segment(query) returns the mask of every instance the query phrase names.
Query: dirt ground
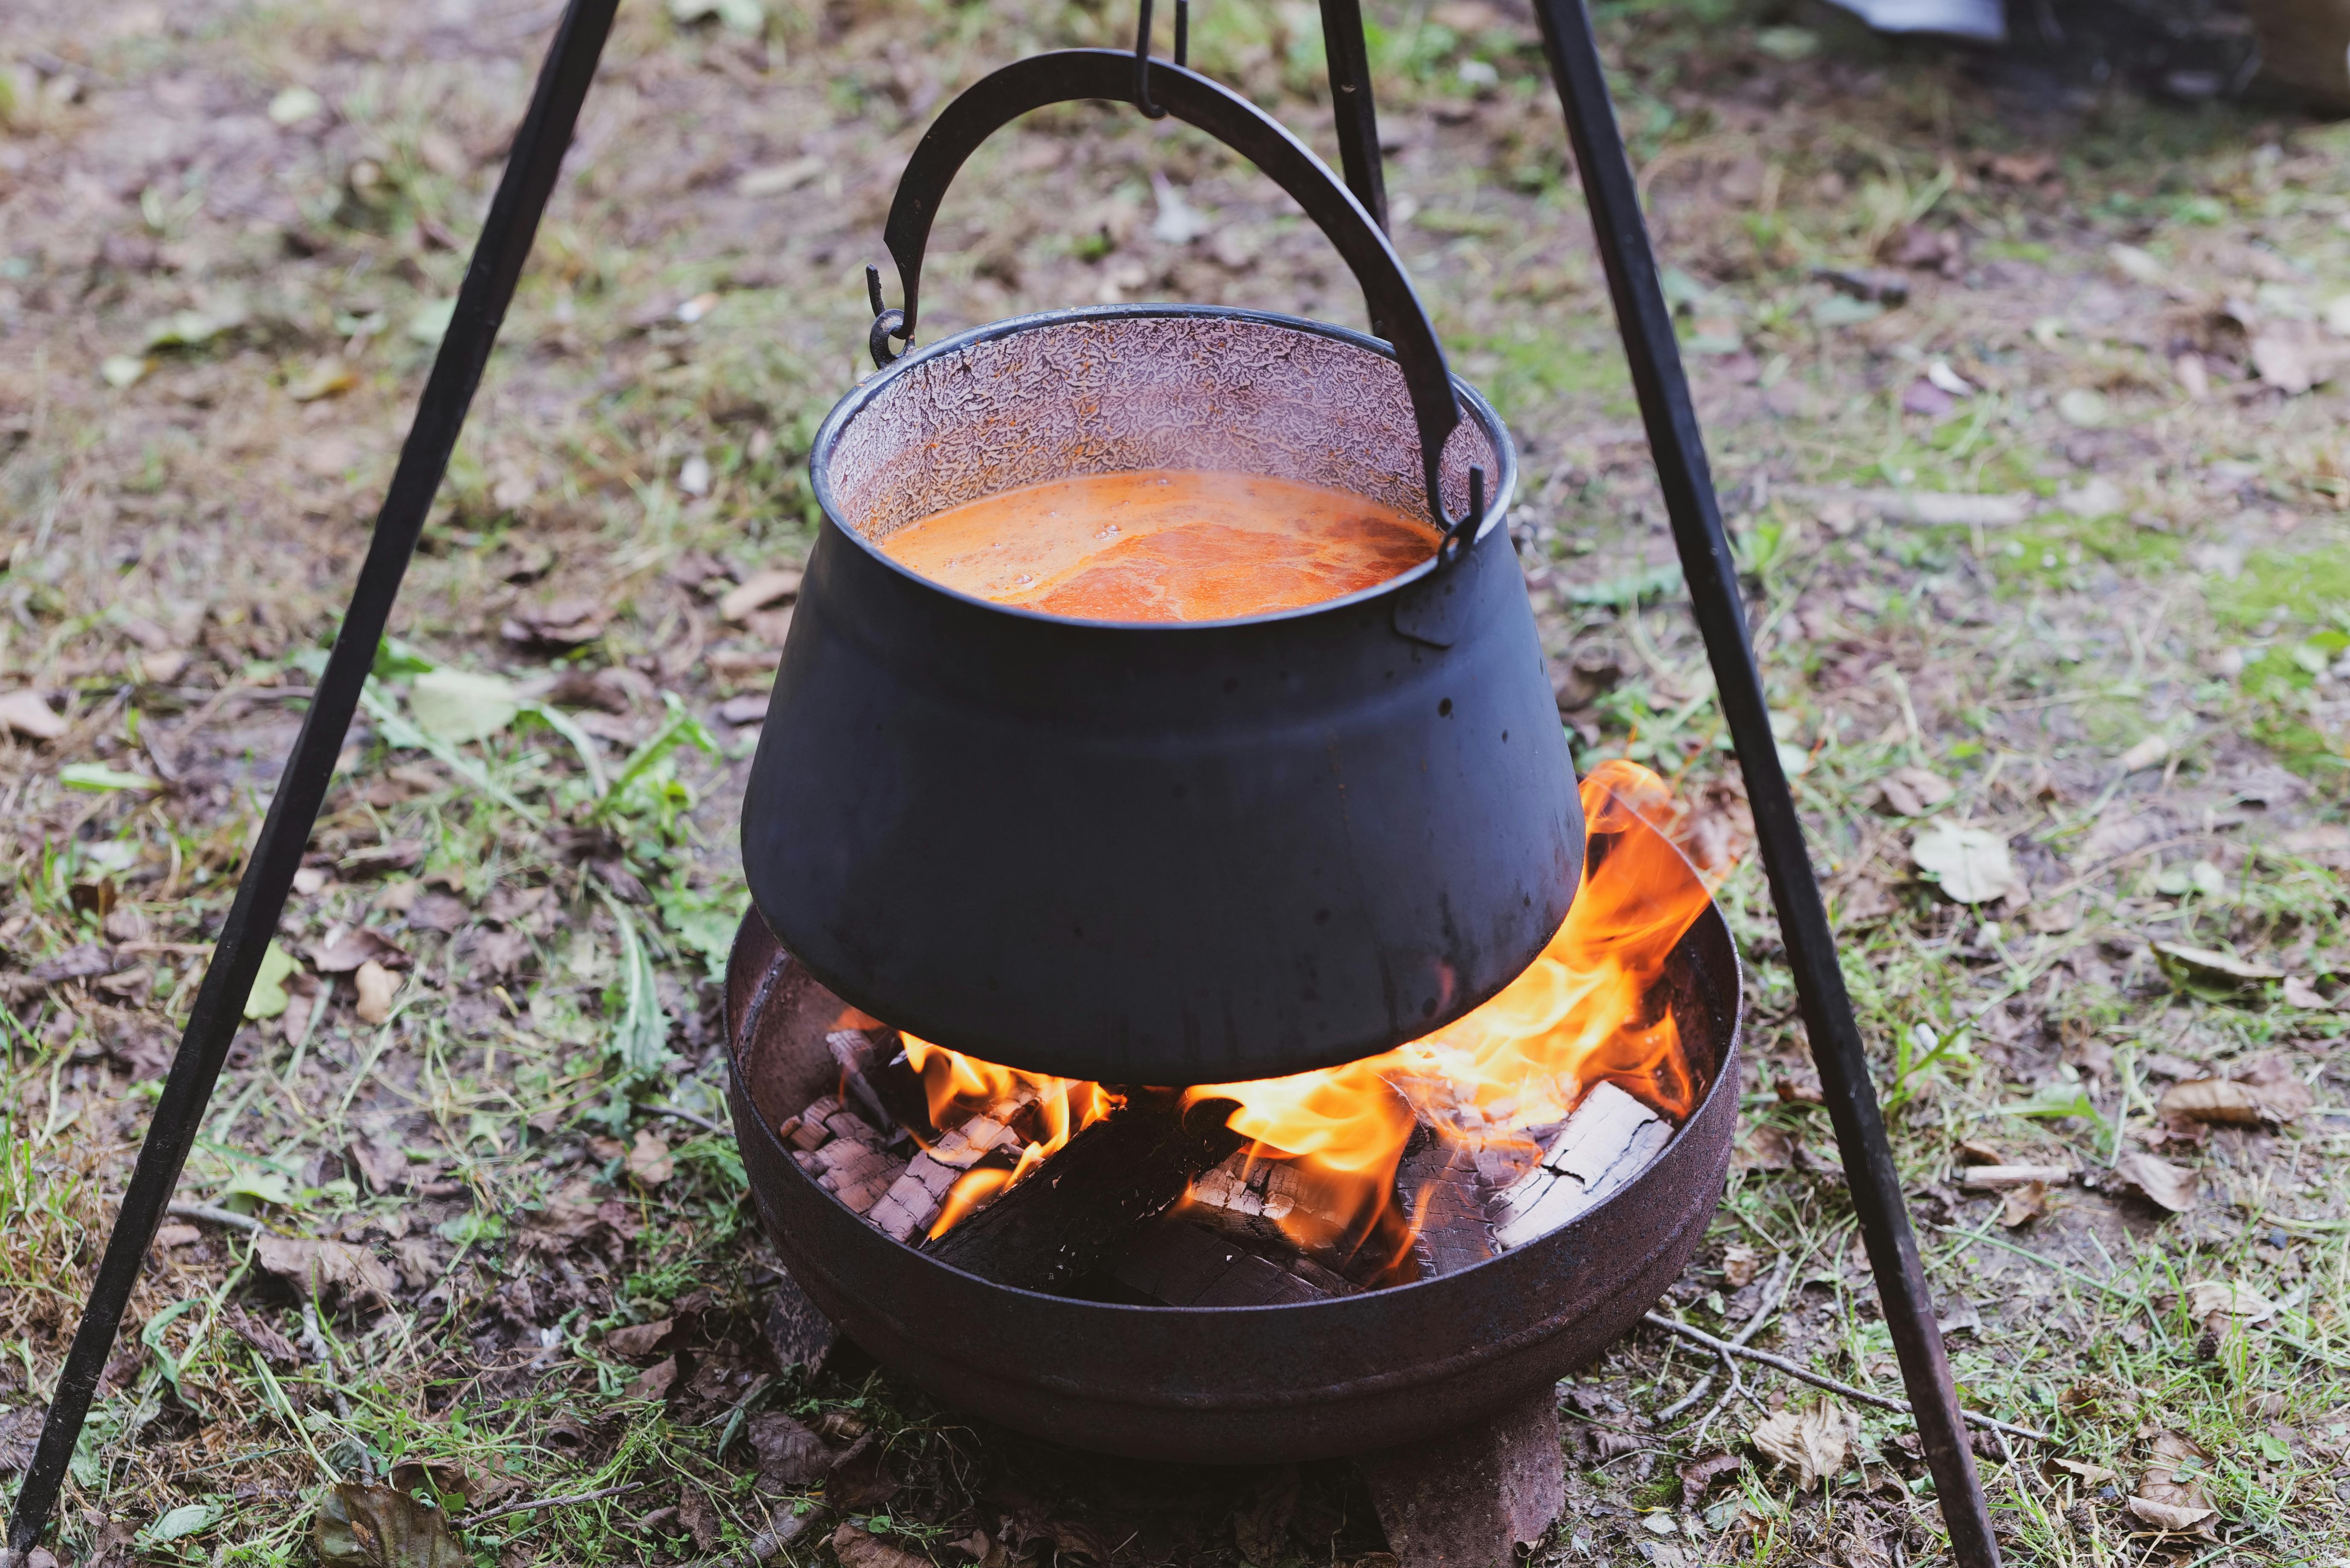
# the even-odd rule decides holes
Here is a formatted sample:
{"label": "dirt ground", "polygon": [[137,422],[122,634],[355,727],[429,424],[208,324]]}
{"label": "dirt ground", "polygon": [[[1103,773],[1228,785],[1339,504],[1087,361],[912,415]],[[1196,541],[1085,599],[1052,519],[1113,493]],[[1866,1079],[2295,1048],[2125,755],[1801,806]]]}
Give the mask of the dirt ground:
{"label": "dirt ground", "polygon": [[[2350,1560],[2350,134],[2173,61],[2048,47],[2002,60],[1887,43],[1789,0],[1610,5],[1601,14],[1621,112],[1658,233],[1770,680],[1969,1405],[2048,1439],[1985,1437],[1982,1463],[2012,1562],[2332,1564]],[[1118,6],[854,0],[627,6],[182,1196],[161,1238],[75,1464],[56,1550],[68,1563],[305,1563],[333,1480],[388,1480],[439,1500],[468,1558],[503,1567],[699,1561],[767,1535],[783,1561],[1386,1567],[1368,1499],[1345,1466],[1176,1470],[1102,1463],[1016,1438],[927,1399],[844,1347],[811,1374],[769,1343],[775,1266],[744,1195],[722,1101],[712,979],[743,906],[734,812],[785,612],[723,596],[813,536],[806,443],[855,379],[890,181],[934,109],[993,63],[1061,45],[1130,41]],[[0,1476],[20,1470],[159,1080],[336,618],[556,7],[16,1],[0,10]],[[1524,457],[1515,524],[1580,761],[1627,755],[1671,776],[1694,850],[1718,867],[1746,848],[1743,814],[1529,17],[1503,0],[1373,7],[1399,244],[1461,369],[1491,392]],[[1563,1387],[1573,1501],[1544,1563],[1934,1562],[1946,1552],[1908,1418],[1743,1362],[1733,1391],[1703,1353],[1645,1329]],[[1149,296],[1262,305],[1361,325],[1344,267],[1263,180],[1199,137],[1097,105],[1040,115],[987,148],[950,198],[933,247],[926,337],[1031,307]],[[1728,1197],[1699,1257],[1659,1309],[1845,1383],[1898,1394],[1759,875],[1749,861],[1721,892],[1751,961],[1748,1112]],[[1334,158],[1312,5],[1205,0],[1194,62],[1274,109]],[[780,1452],[781,1415],[847,1449],[828,1480]],[[1987,1189],[1983,1162],[2063,1168],[2040,1185]]]}

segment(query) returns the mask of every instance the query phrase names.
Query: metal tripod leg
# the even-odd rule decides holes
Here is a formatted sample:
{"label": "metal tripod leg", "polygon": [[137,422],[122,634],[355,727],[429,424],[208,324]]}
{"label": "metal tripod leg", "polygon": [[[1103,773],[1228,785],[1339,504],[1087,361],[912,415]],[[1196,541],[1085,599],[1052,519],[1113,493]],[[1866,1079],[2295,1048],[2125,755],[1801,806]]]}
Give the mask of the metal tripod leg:
{"label": "metal tripod leg", "polygon": [[[1744,778],[1804,1017],[1880,1296],[1957,1561],[1965,1568],[1998,1568],[1997,1547],[1860,1037],[1794,801],[1780,760],[1700,431],[1625,147],[1616,121],[1588,16],[1580,0],[1534,0],[1684,571]],[[1326,44],[1343,163],[1350,188],[1385,220],[1384,192],[1358,0],[1322,0]]]}
{"label": "metal tripod leg", "polygon": [[204,1114],[268,942],[276,931],[399,589],[529,252],[612,22],[618,0],[570,0],[544,63],[386,496],[348,611],[215,946],[57,1383],[36,1451],[16,1500],[0,1568],[10,1568],[44,1533],[141,1264]]}
{"label": "metal tripod leg", "polygon": [[1626,149],[1615,119],[1589,18],[1579,0],[1534,0],[1550,66],[1561,100],[1683,569],[1744,779],[1800,1004],[1880,1299],[1957,1561],[1966,1568],[1997,1568],[1998,1550],[1862,1043],[1799,818],[1777,750],[1731,553]]}

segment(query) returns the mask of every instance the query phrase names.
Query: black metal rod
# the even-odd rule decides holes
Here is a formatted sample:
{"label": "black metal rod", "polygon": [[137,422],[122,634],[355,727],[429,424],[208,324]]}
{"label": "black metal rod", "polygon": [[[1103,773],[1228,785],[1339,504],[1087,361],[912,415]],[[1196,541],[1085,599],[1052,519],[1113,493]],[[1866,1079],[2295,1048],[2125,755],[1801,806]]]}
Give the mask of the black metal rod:
{"label": "black metal rod", "polygon": [[1336,137],[1346,183],[1383,231],[1390,227],[1364,25],[1358,0],[1321,0],[1320,6]]}
{"label": "black metal rod", "polygon": [[355,591],[215,947],[138,1159],[8,1524],[8,1554],[28,1553],[46,1528],[132,1289],[205,1111],[269,941],[276,931],[400,585],[532,245],[612,21],[618,0],[570,0],[544,63],[378,518]]}
{"label": "black metal rod", "polygon": [[1932,1303],[1830,926],[1769,719],[1765,695],[1690,394],[1589,18],[1579,0],[1534,0],[1689,590],[1740,762],[1799,1000],[1876,1282],[1956,1559],[1965,1568],[1998,1568],[1996,1540],[1968,1441]]}

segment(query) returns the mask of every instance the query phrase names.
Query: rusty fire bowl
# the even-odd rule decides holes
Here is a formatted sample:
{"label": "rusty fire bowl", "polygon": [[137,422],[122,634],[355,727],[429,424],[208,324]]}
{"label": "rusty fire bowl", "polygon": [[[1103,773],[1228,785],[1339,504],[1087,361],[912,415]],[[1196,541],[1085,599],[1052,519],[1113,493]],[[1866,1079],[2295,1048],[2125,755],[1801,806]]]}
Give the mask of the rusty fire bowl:
{"label": "rusty fire bowl", "polygon": [[842,1004],[784,952],[754,909],[739,934],[728,978],[729,1106],[763,1223],[796,1282],[841,1329],[885,1365],[966,1412],[1063,1444],[1135,1458],[1189,1462],[1281,1462],[1357,1454],[1431,1436],[1488,1416],[1582,1366],[1634,1325],[1679,1275],[1700,1242],[1723,1189],[1738,1110],[1741,970],[1721,910],[1711,904],[1676,948],[1664,977],[1693,1068],[1707,1085],[1696,1109],[1646,1172],[1579,1220],[1534,1242],[1454,1274],[1325,1302],[1235,1308],[1116,1305],[1011,1288],[958,1270],[875,1231],[800,1169],[779,1141],[775,1127],[832,1084],[793,1080],[792,1054],[776,1047],[795,1031],[829,1029]]}

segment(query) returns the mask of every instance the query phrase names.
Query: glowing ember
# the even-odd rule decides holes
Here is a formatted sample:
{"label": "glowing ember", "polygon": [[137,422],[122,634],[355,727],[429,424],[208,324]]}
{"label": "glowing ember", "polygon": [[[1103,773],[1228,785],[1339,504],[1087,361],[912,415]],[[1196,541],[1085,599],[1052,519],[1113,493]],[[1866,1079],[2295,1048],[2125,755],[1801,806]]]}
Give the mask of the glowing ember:
{"label": "glowing ember", "polygon": [[1535,1157],[1529,1131],[1562,1123],[1593,1085],[1608,1080],[1678,1122],[1692,1108],[1696,1093],[1670,1013],[1650,1016],[1649,996],[1674,947],[1706,908],[1710,890],[1665,836],[1676,814],[1668,787],[1652,773],[1626,762],[1597,766],[1580,786],[1588,838],[1583,885],[1563,926],[1535,964],[1484,1005],[1431,1035],[1376,1057],[1286,1078],[1192,1087],[1185,1101],[1233,1100],[1228,1125],[1254,1139],[1251,1158],[1286,1161],[1318,1199],[1295,1206],[1278,1223],[1301,1249],[1362,1253],[1380,1274],[1402,1262],[1411,1245],[1414,1220],[1393,1203],[1398,1166],[1418,1122],[1458,1145]]}
{"label": "glowing ember", "polygon": [[973,1210],[1022,1179],[1066,1145],[1076,1131],[1106,1116],[1124,1101],[1095,1083],[1036,1075],[988,1063],[907,1034],[900,1034],[910,1063],[921,1075],[932,1127],[944,1129],[970,1116],[1020,1106],[1024,1128],[1032,1115],[1035,1122],[1013,1167],[975,1166],[957,1179],[929,1231],[931,1236],[941,1235]]}

